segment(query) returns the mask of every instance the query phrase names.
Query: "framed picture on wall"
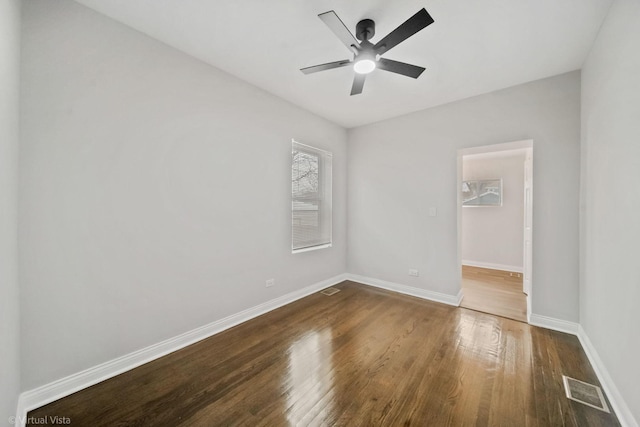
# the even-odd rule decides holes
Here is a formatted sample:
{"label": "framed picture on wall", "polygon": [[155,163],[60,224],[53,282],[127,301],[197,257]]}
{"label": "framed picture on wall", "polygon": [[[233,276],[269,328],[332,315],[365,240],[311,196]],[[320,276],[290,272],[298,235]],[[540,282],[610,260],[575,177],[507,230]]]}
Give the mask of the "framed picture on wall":
{"label": "framed picture on wall", "polygon": [[462,207],[495,206],[502,206],[502,179],[492,179],[490,180],[477,180],[463,181],[462,186]]}

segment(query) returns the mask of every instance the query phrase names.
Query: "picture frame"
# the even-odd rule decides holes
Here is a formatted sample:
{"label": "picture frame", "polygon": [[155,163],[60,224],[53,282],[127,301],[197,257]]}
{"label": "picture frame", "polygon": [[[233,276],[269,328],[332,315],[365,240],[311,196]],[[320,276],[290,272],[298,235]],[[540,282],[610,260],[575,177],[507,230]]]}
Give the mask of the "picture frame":
{"label": "picture frame", "polygon": [[501,178],[497,179],[475,180],[463,181],[461,190],[462,192],[462,207],[496,207],[502,206],[503,201],[502,180]]}

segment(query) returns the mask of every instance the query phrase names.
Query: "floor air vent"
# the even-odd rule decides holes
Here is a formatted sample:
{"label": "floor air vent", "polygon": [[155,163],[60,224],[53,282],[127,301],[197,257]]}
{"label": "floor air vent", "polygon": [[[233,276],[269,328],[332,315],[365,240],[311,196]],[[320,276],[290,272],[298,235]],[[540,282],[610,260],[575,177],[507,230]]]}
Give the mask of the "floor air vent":
{"label": "floor air vent", "polygon": [[600,410],[608,413],[610,412],[600,387],[581,381],[568,377],[563,375],[563,380],[567,397],[570,399]]}
{"label": "floor air vent", "polygon": [[321,291],[322,294],[329,296],[331,296],[339,292],[340,292],[340,290],[336,288],[330,287]]}

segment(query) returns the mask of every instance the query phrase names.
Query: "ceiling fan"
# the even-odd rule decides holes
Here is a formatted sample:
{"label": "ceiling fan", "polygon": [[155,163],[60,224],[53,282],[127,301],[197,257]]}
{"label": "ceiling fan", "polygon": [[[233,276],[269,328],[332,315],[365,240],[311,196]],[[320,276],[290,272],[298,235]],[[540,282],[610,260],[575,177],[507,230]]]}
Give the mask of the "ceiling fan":
{"label": "ceiling fan", "polygon": [[362,93],[366,75],[377,68],[417,79],[426,68],[421,67],[380,57],[397,45],[434,22],[428,12],[423,8],[374,45],[370,40],[375,35],[375,22],[370,19],[361,20],[356,27],[356,37],[352,34],[333,10],[317,15],[327,25],[346,47],[354,54],[354,58],[317,65],[300,69],[304,74],[308,74],[331,69],[344,67],[353,64],[355,75],[351,91],[351,96]]}

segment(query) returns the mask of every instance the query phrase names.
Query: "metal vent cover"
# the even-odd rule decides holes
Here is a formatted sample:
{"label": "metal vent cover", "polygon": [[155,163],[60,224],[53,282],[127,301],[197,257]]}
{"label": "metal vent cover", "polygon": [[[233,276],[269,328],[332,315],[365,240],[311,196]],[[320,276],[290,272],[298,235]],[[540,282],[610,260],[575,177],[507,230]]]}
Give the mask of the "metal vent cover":
{"label": "metal vent cover", "polygon": [[567,398],[608,413],[610,412],[605,400],[604,396],[600,387],[572,378],[563,375],[563,381]]}
{"label": "metal vent cover", "polygon": [[340,292],[340,290],[336,288],[332,287],[330,287],[321,291],[322,294],[329,296],[331,296],[339,292]]}

